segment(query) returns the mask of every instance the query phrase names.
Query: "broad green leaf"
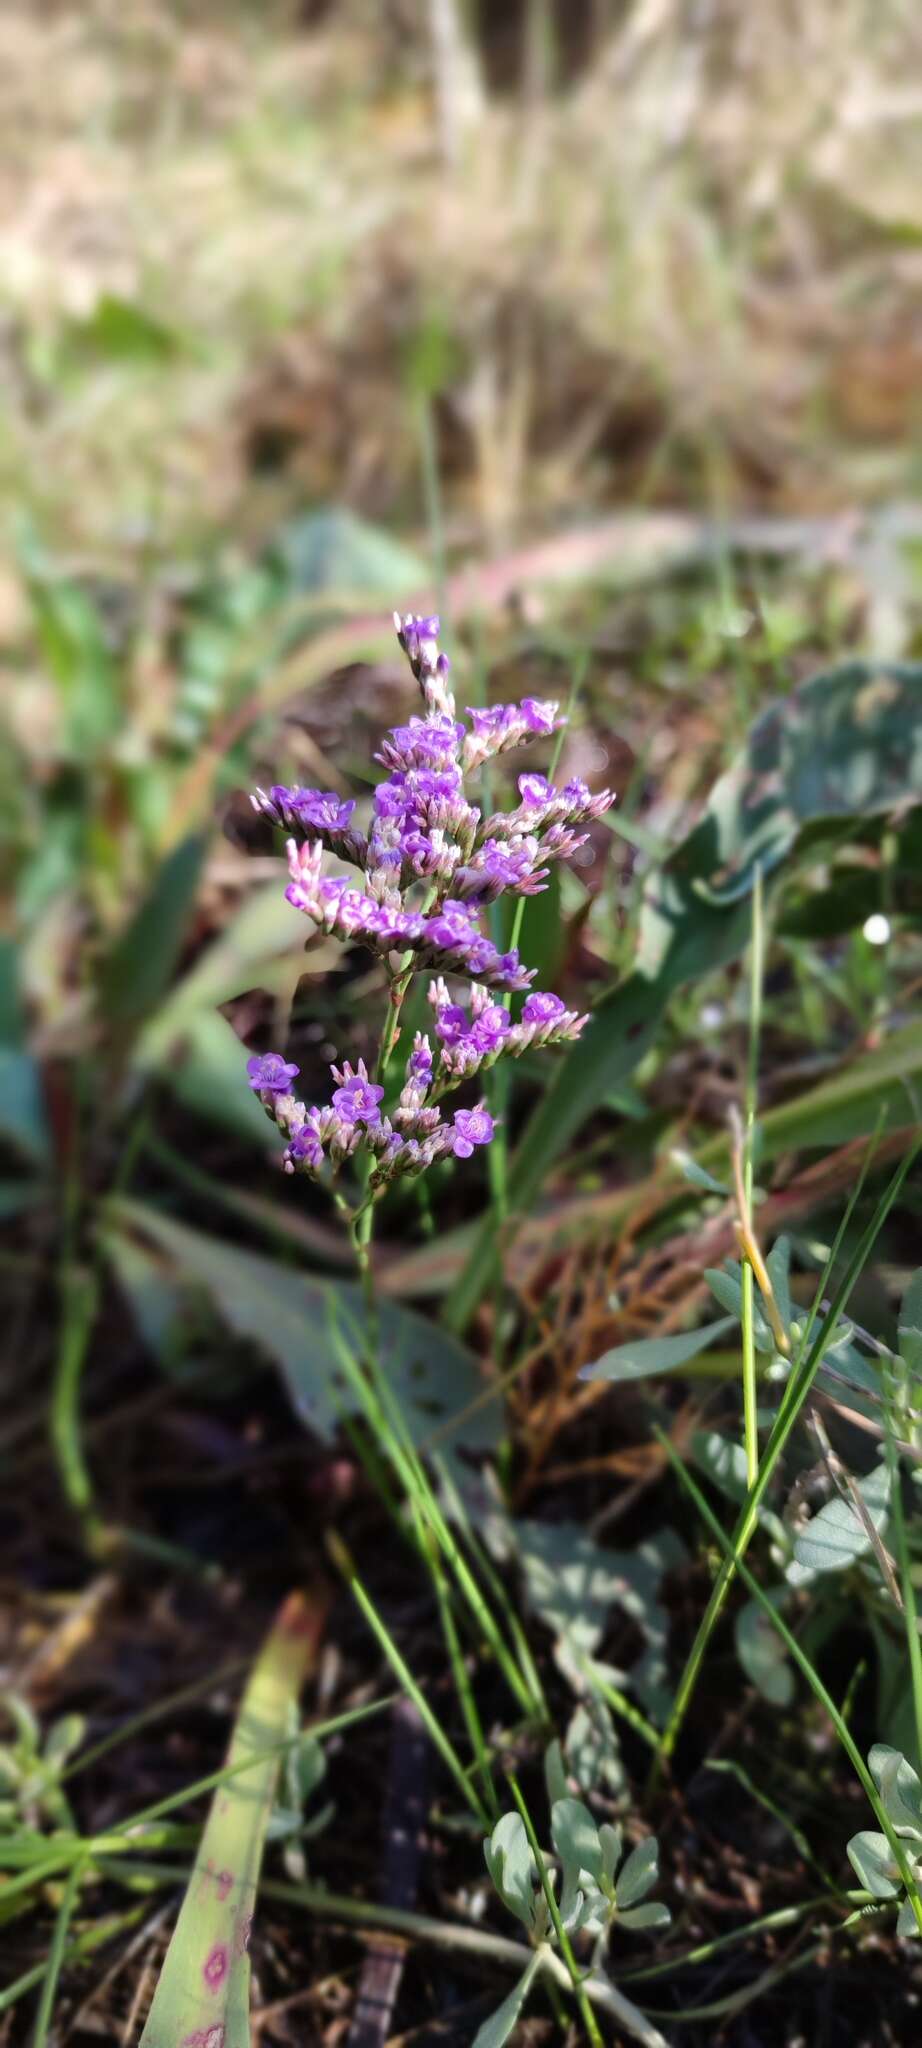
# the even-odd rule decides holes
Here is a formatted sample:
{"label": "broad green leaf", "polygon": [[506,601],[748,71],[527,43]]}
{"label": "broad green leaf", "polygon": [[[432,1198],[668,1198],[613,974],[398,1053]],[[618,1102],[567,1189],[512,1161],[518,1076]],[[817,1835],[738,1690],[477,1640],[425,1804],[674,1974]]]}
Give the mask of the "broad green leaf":
{"label": "broad green leaf", "polygon": [[[246,1071],[248,1052],[226,1017],[218,1010],[200,1009],[186,1018],[170,1045],[160,1044],[152,1068],[186,1108],[270,1153],[282,1151],[283,1139],[250,1087]],[[152,1059],[150,1043],[138,1047],[137,1060],[146,1067]]]}
{"label": "broad green leaf", "polygon": [[899,1338],[901,1354],[910,1372],[914,1374],[922,1374],[922,1268],[912,1278],[903,1297],[899,1319]]}
{"label": "broad green leaf", "polygon": [[838,1073],[790,1101],[774,1106],[761,1120],[762,1157],[766,1162],[795,1147],[837,1145],[879,1129],[886,1132],[918,1124],[922,1103],[922,1022],[916,1021],[895,1032],[872,1051],[861,1050]]}
{"label": "broad green leaf", "polygon": [[527,1928],[531,1928],[536,1891],[539,1881],[538,1870],[522,1817],[516,1812],[508,1812],[497,1822],[489,1839],[484,1842],[484,1857],[494,1886],[505,1904]]}
{"label": "broad green leaf", "polygon": [[33,1160],[41,1161],[47,1158],[49,1138],[37,1067],[34,1061],[27,1052],[11,1046],[0,1045],[0,1135]]}
{"label": "broad green leaf", "polygon": [[[870,1540],[852,1502],[837,1495],[823,1507],[796,1537],[794,1547],[794,1561],[787,1569],[787,1581],[793,1585],[801,1585],[813,1574],[844,1570],[872,1550]],[[890,1489],[890,1475],[886,1465],[880,1465],[859,1482],[859,1489],[874,1528],[880,1532],[886,1524]]]}
{"label": "broad green leaf", "polygon": [[899,1871],[885,1835],[864,1829],[851,1838],[847,1845],[847,1853],[861,1885],[877,1898],[891,1898],[897,1896],[902,1887]]}
{"label": "broad green leaf", "polygon": [[[342,1415],[355,1412],[359,1399],[343,1372],[342,1344],[360,1357],[368,1334],[361,1290],[356,1284],[323,1280],[176,1222],[148,1205],[120,1200],[108,1205],[108,1227],[138,1232],[168,1253],[176,1276],[205,1290],[217,1312],[238,1337],[249,1339],[278,1366],[298,1417],[327,1443],[333,1441]],[[460,1446],[476,1451],[496,1448],[501,1424],[499,1404],[492,1401],[466,1412],[485,1385],[475,1360],[456,1340],[402,1304],[386,1300],[380,1304],[381,1365],[415,1442],[423,1446],[436,1431],[446,1454]]]}
{"label": "broad green leaf", "polygon": [[510,2036],[521,2014],[529,1990],[541,1963],[541,1954],[535,1951],[515,1987],[493,2014],[481,2024],[472,2043],[472,2048],[502,2048]]}
{"label": "broad green leaf", "polygon": [[[701,821],[662,867],[654,868],[645,885],[634,971],[603,999],[583,1037],[564,1058],[533,1117],[511,1166],[510,1199],[515,1208],[527,1209],[549,1167],[597,1105],[631,1073],[653,1043],[666,1002],[676,988],[727,963],[745,949],[751,932],[750,894],[757,866],[769,881],[783,860],[795,852],[799,835],[818,820],[862,818],[894,809],[922,787],[922,724],[917,711],[922,678],[920,665],[853,662],[818,676],[769,709],[752,726],[745,749],[714,788]],[[483,1294],[494,1256],[492,1224],[484,1227],[448,1305],[453,1326],[462,1327]],[[922,1031],[919,1027],[919,1064],[922,1068]]]}
{"label": "broad green leaf", "polygon": [[602,1866],[604,1885],[610,1893],[613,1889],[615,1874],[621,1859],[622,1851],[622,1833],[620,1828],[610,1823],[603,1823],[599,1830],[599,1834],[602,1857]]}
{"label": "broad green leaf", "polygon": [[[616,1794],[624,1792],[627,1779],[617,1728],[606,1700],[594,1692],[577,1705],[565,1732],[564,1748],[568,1769],[582,1791],[589,1795],[603,1791]],[[557,1660],[573,1681],[577,1676],[566,1667],[566,1646]]]}
{"label": "broad green leaf", "polygon": [[427,586],[431,579],[426,563],[384,528],[371,524],[344,507],[333,507],[311,512],[289,522],[273,541],[273,552],[291,584],[300,591],[314,593],[384,595],[390,604]]}
{"label": "broad green leaf", "polygon": [[901,1904],[896,1923],[896,1934],[903,1938],[919,1938],[919,1929],[912,1903],[908,1897]]}
{"label": "broad green leaf", "polygon": [[658,1844],[655,1836],[647,1836],[629,1855],[618,1874],[616,1882],[616,1901],[619,1913],[637,1904],[653,1886],[658,1876]]}
{"label": "broad green leaf", "polygon": [[209,946],[204,949],[155,1018],[144,1038],[145,1057],[151,1057],[170,1044],[189,1017],[204,1009],[211,1009],[263,984],[264,970],[284,954],[298,959],[308,933],[304,917],[287,902],[280,880],[257,889]]}
{"label": "broad green leaf", "polygon": [[[738,1327],[742,1318],[742,1295],[741,1268],[738,1262],[731,1262],[723,1269],[705,1269],[703,1276],[718,1303],[727,1309]],[[774,1341],[769,1327],[756,1298],[753,1304],[753,1339],[758,1351],[771,1353],[774,1349]]]}
{"label": "broad green leaf", "polygon": [[206,846],[203,835],[193,835],[180,842],[163,861],[147,895],[106,959],[100,979],[101,1000],[106,1018],[115,1024],[135,1024],[150,1016],[165,991],[174,972],[191,915]]}
{"label": "broad green leaf", "polygon": [[670,1157],[685,1179],[691,1184],[706,1192],[725,1198],[729,1196],[730,1190],[726,1184],[716,1179],[702,1166],[686,1153],[673,1149]]}
{"label": "broad green leaf", "polygon": [[251,1767],[229,1776],[216,1789],[178,1921],[165,1958],[141,2039],[141,2048],[177,2048],[178,2043],[198,2043],[203,2048],[249,2048],[249,1937],[265,1837],[279,1772],[280,1748],[288,1734],[302,1685],[316,1650],[323,1612],[296,1593],[285,1602],[253,1670],[240,1710],[227,1759],[228,1771],[251,1762]]}
{"label": "broad green leaf", "polygon": [[77,358],[82,355],[101,357],[113,362],[156,367],[171,360],[187,346],[179,330],[133,301],[111,292],[101,296],[91,313],[84,319],[72,322],[64,340]]}
{"label": "broad green leaf", "polygon": [[602,1863],[602,1844],[598,1838],[598,1828],[582,1798],[557,1798],[551,1807],[551,1840],[563,1867],[563,1882],[575,1891],[583,1871],[600,1885],[605,1872]]}
{"label": "broad green leaf", "polygon": [[[735,1643],[740,1662],[750,1681],[770,1704],[782,1708],[790,1706],[795,1690],[794,1675],[787,1656],[784,1644],[757,1601],[750,1600],[740,1609],[735,1622]],[[774,1605],[780,1605],[785,1596],[785,1587],[768,1593]]]}
{"label": "broad green leaf", "polygon": [[877,1744],[872,1747],[868,1760],[871,1773],[879,1789],[884,1806],[896,1828],[911,1830],[922,1839],[922,1785],[916,1772],[901,1752],[885,1744]]}
{"label": "broad green leaf", "polygon": [[619,1924],[622,1928],[632,1930],[643,1930],[664,1928],[671,1923],[671,1914],[669,1908],[662,1902],[648,1901],[642,1904],[619,1913]]}
{"label": "broad green leaf", "polygon": [[82,588],[58,575],[31,544],[27,544],[25,562],[32,605],[45,661],[56,684],[62,708],[62,747],[81,760],[93,760],[98,750],[111,742],[118,732],[124,713],[118,674],[96,605]]}
{"label": "broad green leaf", "polygon": [[569,1796],[566,1772],[560,1740],[555,1737],[546,1748],[544,1760],[544,1768],[545,1784],[549,1807]]}
{"label": "broad green leaf", "polygon": [[716,1431],[694,1433],[691,1449],[695,1464],[727,1497],[738,1504],[744,1500],[748,1491],[747,1462],[744,1447]]}
{"label": "broad green leaf", "polygon": [[680,1367],[698,1356],[718,1337],[727,1333],[734,1325],[734,1318],[725,1317],[696,1331],[657,1339],[637,1339],[608,1351],[597,1361],[581,1370],[579,1377],[585,1380],[603,1380],[617,1382],[648,1378]]}

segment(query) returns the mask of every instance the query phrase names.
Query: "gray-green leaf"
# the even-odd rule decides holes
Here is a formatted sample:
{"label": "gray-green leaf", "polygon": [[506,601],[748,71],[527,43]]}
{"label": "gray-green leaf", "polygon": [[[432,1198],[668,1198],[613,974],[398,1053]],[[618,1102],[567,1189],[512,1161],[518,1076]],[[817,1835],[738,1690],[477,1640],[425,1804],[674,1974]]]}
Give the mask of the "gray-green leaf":
{"label": "gray-green leaf", "polygon": [[579,1376],[585,1380],[604,1380],[617,1382],[642,1379],[675,1369],[695,1358],[718,1337],[727,1333],[733,1326],[734,1318],[728,1316],[695,1331],[656,1339],[638,1339],[610,1350],[593,1364],[583,1368]]}
{"label": "gray-green leaf", "polygon": [[658,1872],[658,1844],[655,1836],[648,1836],[631,1852],[618,1876],[616,1887],[616,1900],[619,1913],[641,1900],[652,1887],[656,1880]]}
{"label": "gray-green leaf", "polygon": [[541,1962],[541,1955],[536,1952],[531,1958],[523,1974],[512,1991],[497,2009],[479,2028],[471,2048],[503,2048],[519,2018],[533,1980]]}
{"label": "gray-green leaf", "polygon": [[[825,1573],[844,1569],[871,1551],[870,1540],[852,1502],[838,1496],[825,1505],[795,1540],[793,1563],[788,1567],[787,1576],[789,1584],[800,1585],[813,1572]],[[880,1532],[886,1524],[890,1486],[890,1476],[886,1465],[879,1465],[861,1482],[859,1489],[874,1528]]]}
{"label": "gray-green leaf", "polygon": [[529,1929],[532,1925],[535,1892],[538,1881],[538,1870],[521,1816],[515,1811],[502,1816],[494,1828],[491,1836],[484,1844],[485,1861],[494,1886],[505,1904]]}

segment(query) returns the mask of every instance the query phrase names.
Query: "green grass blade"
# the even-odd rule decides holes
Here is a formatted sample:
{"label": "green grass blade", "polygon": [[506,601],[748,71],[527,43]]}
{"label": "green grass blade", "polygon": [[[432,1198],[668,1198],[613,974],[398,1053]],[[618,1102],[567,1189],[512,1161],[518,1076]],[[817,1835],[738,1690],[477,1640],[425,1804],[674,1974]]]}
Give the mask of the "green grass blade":
{"label": "green grass blade", "polygon": [[[260,1756],[260,1762],[216,1791],[198,1854],[141,2039],[141,2048],[176,2048],[176,2044],[193,2038],[205,2048],[249,2048],[249,1962],[247,1946],[267,1824],[270,1816],[279,1765],[278,1747],[284,1738],[317,1643],[323,1610],[296,1593],[285,1602],[256,1662],[241,1705],[228,1756],[229,1767]],[[276,1754],[260,1755],[275,1746]]]}
{"label": "green grass blade", "polygon": [[922,1934],[922,1900],[903,1842],[897,1833],[872,1776],[840,1710],[828,1692],[813,1664],[743,1558],[735,1538],[726,1534],[693,1478],[664,1432],[654,1425],[654,1433],[667,1453],[680,1482],[693,1500],[711,1535],[734,1565],[752,1597],[756,1600],[806,1679],[814,1695],[831,1720],[839,1740],[860,1781],[900,1872],[919,1928]]}

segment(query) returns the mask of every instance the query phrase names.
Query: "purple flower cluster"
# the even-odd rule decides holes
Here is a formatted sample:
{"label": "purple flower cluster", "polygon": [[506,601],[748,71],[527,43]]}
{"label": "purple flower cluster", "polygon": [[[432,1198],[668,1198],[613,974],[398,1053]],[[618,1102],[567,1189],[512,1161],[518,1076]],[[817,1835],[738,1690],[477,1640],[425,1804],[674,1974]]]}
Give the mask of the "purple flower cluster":
{"label": "purple flower cluster", "polygon": [[397,949],[418,955],[419,963],[457,972],[468,972],[491,985],[513,992],[526,989],[532,977],[522,966],[516,949],[501,952],[479,929],[466,903],[450,898],[431,914],[403,907],[403,898],[383,901],[371,893],[351,886],[347,878],[323,876],[320,842],[304,842],[300,847],[291,839],[287,846],[290,877],[286,898],[322,929],[343,940],[357,939],[377,953],[388,954]]}
{"label": "purple flower cluster", "polygon": [[[601,816],[613,800],[608,790],[592,796],[583,781],[571,780],[560,789],[534,771],[518,777],[519,805],[486,817],[465,791],[464,778],[493,757],[556,732],[564,722],[557,703],[528,697],[520,704],[468,710],[469,729],[457,718],[448,659],[439,649],[439,620],[435,615],[394,614],[397,635],[421,692],[424,711],[386,734],[377,757],[386,773],[374,789],[366,831],[353,826],[354,802],[332,793],[277,785],[253,795],[255,808],[288,831],[289,900],[320,929],[346,942],[359,942],[385,960],[396,1005],[411,970],[435,969],[431,992],[436,1050],[417,1033],[393,1119],[384,1113],[384,1079],[370,1078],[363,1063],[333,1068],[334,1092],[327,1108],[307,1108],[290,1090],[299,1069],[272,1053],[249,1061],[249,1082],[286,1136],[285,1165],[289,1171],[334,1172],[361,1146],[372,1154],[371,1195],[399,1175],[421,1171],[440,1156],[468,1157],[493,1136],[493,1120],[483,1103],[444,1120],[438,1103],[448,1091],[498,1058],[577,1037],[586,1020],[550,993],[526,993],[533,978],[514,949],[502,952],[477,922],[483,908],[504,892],[525,897],[545,887],[551,861],[567,859],[587,836],[576,829]],[[362,878],[323,873],[325,851],[347,860]],[[465,1002],[453,1000],[443,976],[462,976],[468,985]],[[527,994],[518,1022],[510,1016],[509,997]]]}
{"label": "purple flower cluster", "polygon": [[432,1056],[426,1039],[418,1037],[406,1069],[407,1078],[393,1121],[382,1113],[383,1086],[370,1080],[364,1063],[330,1068],[336,1084],[328,1107],[306,1106],[292,1094],[289,1083],[299,1071],[275,1053],[253,1058],[248,1064],[250,1082],[270,1116],[285,1134],[284,1168],[318,1177],[327,1163],[335,1173],[363,1145],[373,1156],[372,1187],[376,1192],[396,1177],[421,1172],[441,1157],[469,1158],[476,1147],[491,1142],[495,1123],[485,1105],[457,1110],[450,1121],[443,1119],[437,1105],[425,1103],[433,1082]]}

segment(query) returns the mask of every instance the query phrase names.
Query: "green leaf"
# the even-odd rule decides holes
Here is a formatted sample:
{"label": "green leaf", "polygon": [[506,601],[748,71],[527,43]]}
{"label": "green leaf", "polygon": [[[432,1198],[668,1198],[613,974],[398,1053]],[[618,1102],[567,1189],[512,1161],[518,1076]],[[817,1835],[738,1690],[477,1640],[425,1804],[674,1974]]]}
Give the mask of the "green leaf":
{"label": "green leaf", "polygon": [[744,1446],[715,1431],[694,1433],[691,1449],[694,1462],[726,1497],[738,1504],[744,1500],[748,1491],[747,1461]]}
{"label": "green leaf", "polygon": [[726,1317],[692,1332],[656,1339],[634,1340],[607,1352],[597,1361],[581,1370],[580,1379],[618,1382],[643,1379],[673,1370],[698,1357],[716,1338],[725,1334],[734,1326],[734,1318]]}
{"label": "green leaf", "polygon": [[[203,1009],[188,1017],[168,1052],[164,1046],[155,1065],[160,1079],[187,1109],[271,1154],[281,1152],[284,1140],[250,1087],[246,1070],[248,1051],[222,1013]],[[144,1048],[145,1065],[150,1048]],[[142,1048],[137,1049],[140,1064]]]}
{"label": "green leaf", "polygon": [[[343,1342],[359,1356],[367,1340],[367,1321],[361,1291],[356,1284],[323,1280],[178,1223],[144,1204],[120,1200],[107,1206],[108,1228],[137,1231],[166,1250],[178,1276],[205,1289],[217,1312],[238,1337],[249,1339],[278,1366],[298,1417],[324,1441],[333,1442],[342,1415],[356,1412],[359,1402],[342,1369]],[[446,1455],[457,1447],[480,1452],[497,1446],[501,1424],[499,1404],[491,1401],[465,1413],[485,1385],[477,1363],[458,1341],[403,1305],[385,1299],[380,1305],[381,1363],[416,1445],[424,1445],[437,1430]]]}
{"label": "green leaf", "polygon": [[212,943],[203,950],[145,1034],[144,1055],[150,1059],[169,1046],[192,1015],[213,1008],[264,984],[265,970],[282,955],[299,961],[305,938],[305,919],[286,899],[278,882],[257,889]]}
{"label": "green leaf", "polygon": [[544,1759],[544,1768],[545,1784],[549,1806],[569,1796],[562,1747],[559,1739],[555,1737],[547,1746]]}
{"label": "green leaf", "polygon": [[658,1844],[655,1836],[648,1836],[630,1853],[618,1875],[616,1883],[616,1901],[619,1913],[640,1901],[652,1887],[658,1877]]}
{"label": "green leaf", "polygon": [[[594,1693],[576,1706],[565,1733],[564,1750],[569,1770],[581,1789],[588,1794],[604,1791],[617,1794],[624,1791],[627,1781],[617,1728],[605,1698]],[[574,1683],[576,1674],[568,1669],[565,1638],[557,1660]]]}
{"label": "green leaf", "polygon": [[562,1864],[565,1891],[574,1894],[584,1880],[583,1873],[598,1886],[602,1884],[604,1873],[602,1852],[598,1829],[589,1810],[580,1800],[568,1796],[554,1802],[551,1811],[551,1832],[553,1844]]}
{"label": "green leaf", "polygon": [[19,1150],[35,1160],[43,1161],[48,1157],[49,1136],[42,1097],[38,1070],[32,1057],[26,1052],[10,1046],[0,1045],[0,1134]]}
{"label": "green leaf", "polygon": [[195,1865],[161,1971],[139,2048],[175,2048],[179,2042],[199,2042],[203,2048],[248,2048],[250,1967],[247,1947],[265,1838],[279,1771],[281,1746],[286,1738],[319,1633],[319,1616],[300,1595],[292,1595],[284,1604],[252,1672],[239,1713],[227,1760],[229,1774],[215,1791]]}
{"label": "green leaf", "polygon": [[428,587],[431,579],[427,563],[385,529],[367,522],[346,508],[334,506],[311,512],[289,522],[274,540],[273,551],[292,586],[303,592],[386,596],[389,604]]}
{"label": "green leaf", "polygon": [[619,1925],[623,1928],[633,1930],[643,1930],[667,1927],[671,1922],[671,1914],[669,1908],[662,1902],[649,1901],[619,1913]]}
{"label": "green leaf", "polygon": [[670,1155],[672,1161],[689,1183],[704,1191],[724,1198],[728,1197],[731,1191],[725,1183],[719,1181],[689,1155],[676,1149]]}
{"label": "green leaf", "polygon": [[[788,1583],[796,1586],[804,1583],[814,1573],[841,1571],[869,1553],[872,1547],[867,1533],[851,1501],[837,1495],[823,1507],[796,1537],[794,1547],[794,1561],[787,1570]],[[890,1490],[890,1472],[882,1463],[858,1484],[874,1528],[880,1532],[886,1525]]]}
{"label": "green leaf", "polygon": [[[750,1599],[738,1613],[735,1623],[735,1643],[740,1662],[747,1677],[769,1703],[782,1709],[789,1706],[794,1696],[795,1686],[794,1676],[783,1644],[758,1602]],[[785,1598],[786,1588],[770,1590],[768,1596],[775,1606]]]}
{"label": "green leaf", "polygon": [[166,989],[175,969],[192,911],[199,880],[206,842],[203,835],[193,835],[180,842],[159,868],[147,896],[112,949],[103,967],[100,983],[103,1006],[109,1021],[128,1026],[150,1016]]}
{"label": "green leaf", "polygon": [[884,1806],[895,1827],[904,1830],[911,1830],[917,1837],[922,1838],[922,1785],[916,1772],[901,1752],[885,1744],[876,1744],[871,1749],[868,1760],[871,1773],[879,1789]]}
{"label": "green leaf", "polygon": [[879,1899],[896,1897],[902,1888],[898,1869],[886,1837],[881,1833],[864,1829],[851,1838],[847,1845],[847,1853],[861,1885]]}
{"label": "green leaf", "polygon": [[[917,715],[922,666],[852,662],[818,676],[769,709],[752,726],[745,749],[714,788],[701,821],[662,867],[652,870],[645,884],[634,971],[603,999],[584,1035],[561,1063],[529,1125],[510,1169],[510,1200],[515,1207],[527,1210],[546,1172],[588,1116],[627,1077],[653,1044],[665,1005],[676,988],[736,958],[748,944],[751,927],[750,895],[757,866],[768,879],[796,849],[799,835],[818,820],[861,818],[895,809],[922,786],[922,724]],[[493,1259],[492,1224],[485,1226],[448,1305],[453,1326],[462,1327],[483,1294]]]}
{"label": "green leaf", "polygon": [[909,1371],[914,1374],[922,1374],[922,1267],[913,1277],[904,1294],[899,1319],[899,1335],[900,1351]]}
{"label": "green leaf", "polygon": [[872,1051],[861,1050],[836,1075],[787,1103],[776,1105],[761,1118],[762,1159],[768,1161],[795,1147],[821,1147],[840,1144],[871,1132],[901,1129],[918,1123],[922,1086],[922,1022],[917,1021],[892,1034]]}
{"label": "green leaf", "polygon": [[920,1931],[911,1899],[906,1898],[901,1905],[896,1922],[896,1934],[903,1938],[913,1938],[918,1939]]}
{"label": "green leaf", "polygon": [[[724,1269],[705,1269],[703,1276],[718,1303],[726,1308],[738,1326],[742,1321],[742,1293],[741,1268],[738,1262],[729,1262]],[[755,1346],[759,1351],[769,1353],[774,1350],[774,1341],[768,1324],[756,1299],[753,1305],[753,1333]]]}
{"label": "green leaf", "polygon": [[89,317],[71,323],[65,339],[76,357],[82,354],[100,357],[113,362],[157,367],[177,356],[186,345],[180,331],[135,302],[112,292],[101,295]]}
{"label": "green leaf", "polygon": [[527,1928],[531,1929],[539,1873],[522,1818],[517,1812],[506,1812],[496,1824],[490,1837],[484,1844],[484,1854],[488,1872],[497,1891],[506,1906]]}
{"label": "green leaf", "polygon": [[492,2015],[482,2023],[472,2043],[472,2048],[503,2048],[519,2018],[530,1988],[541,1962],[541,1956],[537,1951],[531,1958],[516,1986]]}
{"label": "green leaf", "polygon": [[33,610],[45,661],[57,687],[63,711],[62,730],[64,749],[81,760],[92,761],[100,748],[107,746],[118,733],[124,714],[119,678],[96,605],[82,588],[58,576],[31,544],[27,544],[25,564]]}

